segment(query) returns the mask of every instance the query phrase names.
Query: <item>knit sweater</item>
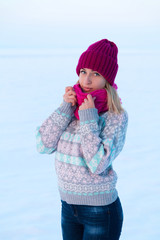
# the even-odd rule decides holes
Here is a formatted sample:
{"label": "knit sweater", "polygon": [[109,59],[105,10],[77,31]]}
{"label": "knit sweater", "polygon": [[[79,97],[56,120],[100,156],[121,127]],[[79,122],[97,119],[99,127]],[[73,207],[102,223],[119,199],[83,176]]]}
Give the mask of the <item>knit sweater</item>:
{"label": "knit sweater", "polygon": [[80,120],[75,118],[74,113],[76,106],[72,106],[72,104],[64,101],[63,102],[60,107],[55,110],[45,121],[42,126],[37,128],[36,134],[37,140],[37,149],[39,153],[46,153],[51,154],[55,152],[55,166],[58,179],[58,185],[61,199],[70,204],[87,205],[98,206],[110,204],[116,200],[118,193],[116,189],[117,175],[112,166],[113,161],[121,151],[124,145],[128,121],[128,116],[126,110],[120,114],[111,113],[109,111],[98,114],[96,107],[78,111]]}

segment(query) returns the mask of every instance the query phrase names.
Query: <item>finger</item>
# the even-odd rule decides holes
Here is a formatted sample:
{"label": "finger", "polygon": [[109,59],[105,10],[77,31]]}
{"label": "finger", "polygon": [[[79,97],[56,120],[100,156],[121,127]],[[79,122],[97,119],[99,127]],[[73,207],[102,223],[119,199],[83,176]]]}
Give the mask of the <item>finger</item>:
{"label": "finger", "polygon": [[74,90],[70,90],[66,93],[69,95],[75,95],[76,97],[76,94]]}
{"label": "finger", "polygon": [[68,101],[72,100],[73,99],[76,103],[77,101],[77,100],[76,96],[72,95],[69,96],[66,92],[63,96],[64,99]]}
{"label": "finger", "polygon": [[76,103],[74,100],[75,99],[69,99],[66,101],[72,104],[73,107]]}
{"label": "finger", "polygon": [[72,104],[72,106],[76,105],[76,101],[75,100]]}
{"label": "finger", "polygon": [[90,94],[87,95],[89,101],[95,101],[96,97],[92,97],[92,95]]}
{"label": "finger", "polygon": [[67,100],[69,102],[70,102],[75,105],[77,102],[78,101],[72,98]]}
{"label": "finger", "polygon": [[79,106],[79,110],[82,110],[84,108],[84,104],[83,103]]}
{"label": "finger", "polygon": [[92,95],[90,94],[88,94],[87,97],[89,101],[93,101]]}
{"label": "finger", "polygon": [[65,88],[65,92],[69,91],[70,89],[69,85],[68,87]]}
{"label": "finger", "polygon": [[71,86],[69,86],[65,88],[65,92],[67,92],[73,89],[73,87]]}
{"label": "finger", "polygon": [[72,106],[76,105],[77,103],[77,99],[72,99]]}
{"label": "finger", "polygon": [[77,98],[73,95],[69,96],[66,96],[70,99],[73,99],[77,101]]}

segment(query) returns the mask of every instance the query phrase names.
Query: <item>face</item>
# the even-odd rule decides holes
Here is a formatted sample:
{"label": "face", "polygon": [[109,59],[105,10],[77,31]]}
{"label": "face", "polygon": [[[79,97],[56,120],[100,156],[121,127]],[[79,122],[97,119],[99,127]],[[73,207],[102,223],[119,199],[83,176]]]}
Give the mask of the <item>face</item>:
{"label": "face", "polygon": [[104,77],[97,72],[87,68],[82,68],[84,69],[80,69],[79,80],[79,82],[83,92],[88,93],[89,93],[96,90],[104,88],[105,86],[106,81]]}

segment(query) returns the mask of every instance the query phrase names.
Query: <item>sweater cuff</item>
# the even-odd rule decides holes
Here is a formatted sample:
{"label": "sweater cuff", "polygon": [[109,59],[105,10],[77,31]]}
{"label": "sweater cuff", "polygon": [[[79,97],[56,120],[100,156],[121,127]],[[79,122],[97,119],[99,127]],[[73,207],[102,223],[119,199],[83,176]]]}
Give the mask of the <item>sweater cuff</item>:
{"label": "sweater cuff", "polygon": [[89,109],[79,110],[78,112],[80,120],[80,121],[84,122],[83,121],[95,120],[98,121],[99,117],[97,108],[87,108]]}
{"label": "sweater cuff", "polygon": [[67,115],[72,116],[72,115],[76,108],[76,106],[72,106],[72,103],[65,102],[63,99],[63,102],[61,106],[59,107],[59,111],[66,114]]}

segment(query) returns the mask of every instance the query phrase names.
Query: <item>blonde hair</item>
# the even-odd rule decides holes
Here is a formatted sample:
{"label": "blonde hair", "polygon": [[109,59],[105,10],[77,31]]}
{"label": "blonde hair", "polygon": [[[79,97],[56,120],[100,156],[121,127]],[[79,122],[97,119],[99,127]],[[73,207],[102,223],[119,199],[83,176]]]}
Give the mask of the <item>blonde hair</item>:
{"label": "blonde hair", "polygon": [[124,111],[123,106],[122,108],[121,102],[116,89],[114,88],[106,81],[105,90],[106,88],[107,93],[107,97],[108,97],[107,101],[108,111],[113,112],[119,114]]}
{"label": "blonde hair", "polygon": [[[108,82],[109,81],[106,81],[105,88],[107,92],[107,103],[108,111],[114,113],[119,114],[123,112],[124,110],[122,106],[121,102],[116,89],[111,86]],[[78,80],[76,84],[80,82]]]}

